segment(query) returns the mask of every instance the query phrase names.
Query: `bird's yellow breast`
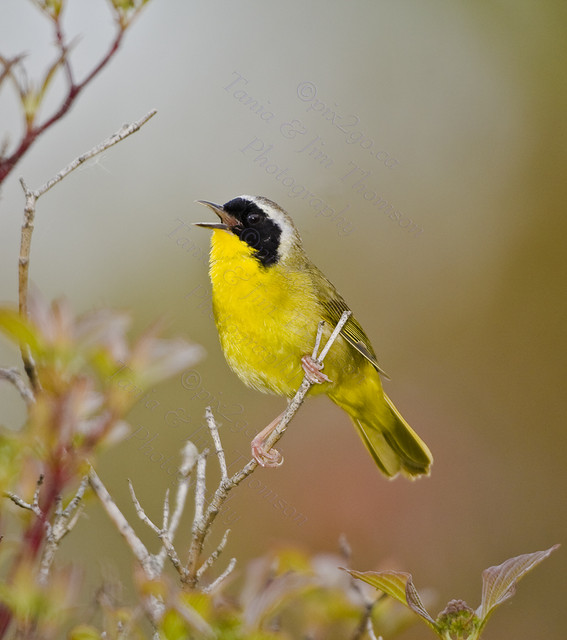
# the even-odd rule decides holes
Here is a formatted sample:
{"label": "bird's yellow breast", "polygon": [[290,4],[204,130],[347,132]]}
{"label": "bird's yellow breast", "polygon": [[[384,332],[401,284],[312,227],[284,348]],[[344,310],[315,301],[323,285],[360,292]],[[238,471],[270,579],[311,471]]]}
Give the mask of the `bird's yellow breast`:
{"label": "bird's yellow breast", "polygon": [[278,263],[265,267],[253,256],[253,249],[232,233],[222,230],[214,230],[212,237],[210,274],[212,283],[213,310],[222,347],[229,364],[245,383],[260,390],[290,396],[294,394],[302,380],[301,357],[312,351],[318,324],[321,314],[312,280],[308,271],[299,264],[292,266]]}

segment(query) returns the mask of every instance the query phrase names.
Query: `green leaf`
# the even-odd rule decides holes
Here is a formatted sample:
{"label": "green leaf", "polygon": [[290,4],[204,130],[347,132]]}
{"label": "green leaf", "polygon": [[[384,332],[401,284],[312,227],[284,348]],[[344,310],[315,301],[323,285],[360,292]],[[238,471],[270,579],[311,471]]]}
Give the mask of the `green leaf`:
{"label": "green leaf", "polygon": [[494,609],[514,595],[518,581],[528,572],[540,563],[561,545],[555,545],[546,550],[522,555],[509,559],[500,565],[488,568],[482,574],[483,581],[482,598],[481,604],[476,613],[481,620],[481,629]]}
{"label": "green leaf", "polygon": [[54,77],[56,72],[60,66],[64,63],[65,59],[68,54],[68,49],[59,56],[59,57],[51,66],[46,73],[42,85],[40,89],[37,93],[35,98],[36,102],[34,109],[34,115],[37,110],[41,104],[44,98],[46,92]]}
{"label": "green leaf", "polygon": [[347,571],[354,577],[361,580],[382,591],[403,604],[419,616],[432,628],[437,631],[435,622],[422,603],[418,593],[413,583],[412,575],[408,573],[395,571],[365,572],[360,572],[349,570]]}
{"label": "green leaf", "polygon": [[0,308],[0,332],[4,333],[9,339],[17,344],[25,344],[29,346],[32,351],[36,353],[41,350],[41,343],[39,335],[33,326],[19,314],[18,310],[7,308]]}
{"label": "green leaf", "polygon": [[33,0],[36,5],[42,11],[50,18],[54,20],[57,20],[62,10],[64,4],[64,0]]}

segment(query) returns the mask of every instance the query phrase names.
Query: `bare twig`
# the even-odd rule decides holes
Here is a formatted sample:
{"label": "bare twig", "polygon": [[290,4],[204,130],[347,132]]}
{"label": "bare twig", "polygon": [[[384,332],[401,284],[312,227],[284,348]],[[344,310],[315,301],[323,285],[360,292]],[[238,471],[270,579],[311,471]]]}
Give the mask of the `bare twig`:
{"label": "bare twig", "polygon": [[162,524],[162,530],[167,530],[169,523],[169,487],[165,494],[163,511]]}
{"label": "bare twig", "polygon": [[[360,581],[356,580],[351,577],[350,582],[352,588],[358,595],[363,606],[363,612],[360,621],[355,630],[351,640],[362,640],[366,635],[371,640],[382,640],[382,637],[377,638],[375,632],[372,617],[372,613],[375,606],[387,596],[384,592],[377,598],[371,598],[367,596]],[[344,563],[347,570],[351,565],[352,550],[345,535],[341,534],[339,538],[339,546],[340,552],[344,559]]]}
{"label": "bare twig", "polygon": [[372,618],[372,612],[376,604],[383,598],[387,597],[386,594],[382,594],[379,598],[373,601],[367,601],[364,606],[363,614],[359,624],[357,627],[351,640],[362,640],[367,635],[370,640],[382,640],[382,635],[377,639]]}
{"label": "bare twig", "polygon": [[[24,57],[23,53],[12,58],[8,59],[1,55],[0,56],[0,63],[3,67],[3,69],[0,73],[0,86],[7,77],[11,77],[15,83],[15,79],[12,72],[12,67],[19,65]],[[16,84],[17,88],[19,86]]]}
{"label": "bare twig", "polygon": [[62,506],[62,501],[60,495],[55,498],[56,506],[53,522],[50,523],[39,505],[40,490],[44,479],[42,474],[37,481],[32,503],[27,502],[12,492],[5,492],[4,495],[21,508],[31,511],[42,523],[45,529],[45,547],[42,555],[39,576],[40,583],[46,584],[50,569],[61,540],[72,530],[77,522],[82,510],[81,502],[88,484],[88,477],[83,478],[75,495],[64,510]]}
{"label": "bare twig", "polygon": [[176,569],[179,571],[181,564],[172,543],[183,513],[186,502],[190,484],[192,471],[198,459],[198,450],[192,442],[187,441],[182,452],[182,463],[179,470],[177,491],[175,501],[175,508],[166,532],[161,537],[163,546],[158,554],[157,559],[158,565],[163,567],[166,556],[169,556]]}
{"label": "bare twig", "polygon": [[[206,468],[208,449],[198,454],[192,442],[185,445],[179,476],[175,508],[170,521],[169,491],[165,495],[161,527],[156,524],[148,517],[136,496],[133,486],[129,481],[130,492],[138,517],[157,534],[162,543],[162,547],[157,555],[150,554],[119,510],[93,470],[89,474],[90,483],[114,523],[129,545],[148,577],[156,577],[162,573],[164,557],[168,556],[180,576],[182,582],[191,588],[196,588],[207,571],[219,557],[226,545],[230,530],[226,531],[216,549],[200,564],[200,560],[206,538],[215,519],[231,491],[257,468],[258,463],[254,458],[229,478],[220,435],[210,407],[206,412],[206,419],[215,447],[221,473],[221,479],[211,501],[207,505],[206,484]],[[192,527],[192,535],[185,566],[180,561],[179,556],[172,542],[186,501],[191,473],[195,467],[195,510]],[[276,430],[268,442],[270,447],[283,435],[286,426],[296,413],[313,383],[305,376],[303,381],[295,396],[289,403]],[[345,311],[318,358],[320,364],[336,339],[351,313]],[[236,561],[233,557],[224,572],[208,586],[199,588],[203,591],[210,592],[217,588],[234,569]],[[323,331],[323,323],[319,323],[313,356],[316,360]]]}
{"label": "bare twig", "polygon": [[5,369],[7,368],[0,368],[0,378],[5,379],[15,386],[21,396],[28,406],[34,403],[35,399],[32,391],[28,386],[17,369],[13,368]]}
{"label": "bare twig", "polygon": [[149,527],[156,533],[159,535],[161,532],[163,530],[156,526],[146,514],[144,510],[140,504],[136,496],[132,483],[130,479],[128,479],[128,484],[131,497],[137,514],[141,521],[145,523]]}
{"label": "bare twig", "polygon": [[43,474],[39,476],[34,493],[33,501],[32,503],[28,503],[14,493],[7,491],[3,494],[18,506],[24,509],[32,511],[36,517],[41,518],[43,517],[43,513],[39,505],[39,493],[44,480]]}
{"label": "bare twig", "polygon": [[194,528],[198,527],[200,522],[202,521],[204,509],[205,501],[206,484],[205,480],[206,464],[206,458],[208,451],[206,448],[199,456],[197,463],[196,488],[195,491],[195,505]]}
{"label": "bare twig", "polygon": [[120,510],[114,502],[95,471],[91,469],[89,477],[92,486],[111,519],[125,539],[149,579],[154,579],[162,573],[166,557],[168,556],[184,582],[185,570],[172,543],[181,518],[185,505],[192,472],[199,458],[196,448],[193,443],[187,442],[182,452],[182,461],[179,473],[175,507],[170,520],[169,489],[166,493],[162,516],[162,528],[158,526],[147,516],[136,495],[132,484],[129,480],[129,488],[132,500],[138,517],[150,528],[155,532],[162,543],[160,550],[157,554],[151,554],[135,533]]}
{"label": "bare twig", "polygon": [[[203,458],[202,483],[199,485],[199,474],[196,490],[196,506],[192,538],[187,561],[187,581],[189,586],[194,588],[198,583],[198,561],[203,549],[205,539],[214,521],[231,490],[237,486],[257,468],[258,462],[254,459],[250,460],[244,467],[228,478],[222,477],[220,482],[206,511],[202,509],[205,498],[204,473],[204,460]],[[303,402],[313,383],[305,376],[298,390],[293,398],[289,403],[277,427],[266,441],[266,448],[270,449],[282,436],[287,426]],[[316,353],[321,341],[324,323],[319,323],[313,354],[313,358],[321,364],[326,355],[350,316],[352,312],[346,311],[342,315],[319,356]],[[207,412],[207,422],[216,447],[216,443],[219,438],[218,431],[212,413]],[[221,455],[218,461],[221,465]]]}
{"label": "bare twig", "polygon": [[[338,322],[330,336],[325,346],[319,355],[319,356],[314,355],[313,358],[319,361],[321,364],[340,333],[342,329],[352,314],[350,310],[344,312]],[[322,329],[323,326],[320,322],[319,327],[319,331],[323,330]]]}
{"label": "bare twig", "polygon": [[[183,581],[185,574],[185,570],[172,541],[170,532],[167,530],[161,530],[158,535],[163,545],[162,549],[164,550],[163,558],[168,557]],[[161,553],[156,556],[161,568],[163,567],[162,554]]]}
{"label": "bare twig", "polygon": [[[29,189],[22,177],[20,181],[25,197],[24,215],[21,234],[18,278],[19,284],[19,310],[22,317],[27,317],[28,311],[28,296],[29,266],[32,236],[34,228],[36,203],[38,199],[67,176],[71,172],[91,158],[101,153],[137,131],[151,118],[156,114],[157,110],[152,110],[139,120],[129,125],[125,125],[118,131],[105,140],[71,162],[37,190]],[[25,369],[33,389],[37,390],[41,389],[37,374],[37,370],[28,345],[22,343],[21,351]]]}
{"label": "bare twig", "polygon": [[[269,451],[282,436],[289,423],[299,409],[313,383],[309,379],[306,375],[294,397],[289,404],[274,432],[266,439],[266,447]],[[322,365],[324,359],[346,323],[352,312],[350,310],[344,312],[327,341],[326,345],[318,356],[314,352],[313,359]],[[324,323],[319,323],[317,333],[316,344],[321,341]]]}
{"label": "bare twig", "polygon": [[325,323],[324,321],[320,321],[318,325],[317,333],[315,342],[312,354],[312,359],[317,360],[320,344],[322,339],[323,331]]}
{"label": "bare twig", "polygon": [[[25,84],[18,81],[11,69],[15,65],[21,61],[22,55],[8,60],[0,56],[0,61],[5,69],[0,75],[0,82],[8,75],[12,78],[22,101],[26,123],[25,131],[16,147],[10,155],[6,157],[0,156],[0,185],[11,172],[19,161],[43,132],[48,129],[68,113],[79,96],[86,87],[108,64],[119,49],[127,29],[140,12],[146,3],[144,2],[132,11],[111,4],[114,14],[117,31],[106,52],[81,82],[76,82],[73,73],[69,56],[69,52],[72,43],[67,43],[63,33],[59,14],[53,14],[43,6],[38,3],[39,8],[48,14],[54,26],[55,43],[59,51],[58,59],[49,68],[44,76],[40,93],[36,95],[37,107],[31,111],[25,110],[25,103],[29,101],[29,89]],[[44,95],[56,71],[59,66],[63,66],[66,83],[65,93],[58,106],[41,124],[36,124],[35,120]]]}
{"label": "bare twig", "polygon": [[216,560],[224,549],[230,533],[230,529],[227,529],[221,541],[217,547],[203,563],[199,568],[196,575],[197,579],[199,580],[205,572]]}
{"label": "bare twig", "polygon": [[99,499],[103,507],[114,524],[132,551],[145,573],[150,578],[155,578],[155,566],[152,555],[148,551],[143,543],[137,535],[113,500],[111,496],[93,468],[91,467],[89,474],[89,482],[93,490]]}
{"label": "bare twig", "polygon": [[222,482],[228,481],[228,474],[225,456],[218,431],[218,428],[214,419],[211,408],[207,406],[205,415],[207,422],[215,447],[216,452],[219,460],[219,466],[220,466]]}
{"label": "bare twig", "polygon": [[213,582],[202,589],[204,593],[212,593],[228,576],[234,569],[236,565],[236,558],[232,558],[229,563],[226,570],[217,578]]}
{"label": "bare twig", "polygon": [[191,442],[187,441],[182,452],[182,463],[179,470],[177,492],[175,502],[175,507],[169,528],[171,534],[173,535],[177,529],[183,512],[190,483],[192,472],[198,459],[198,451],[195,445]]}
{"label": "bare twig", "polygon": [[39,579],[42,584],[46,584],[48,579],[50,569],[61,540],[72,530],[78,521],[83,509],[81,502],[89,482],[87,475],[82,480],[78,489],[75,495],[64,510],[61,507],[61,499],[59,498],[53,523],[48,529],[46,537],[46,544],[42,555]]}
{"label": "bare twig", "polygon": [[169,557],[173,565],[183,578],[183,567],[172,541],[173,535],[169,526],[169,490],[166,491],[166,496],[164,502],[163,517],[161,529],[153,523],[153,522],[147,515],[136,497],[132,483],[128,479],[129,488],[132,500],[138,517],[151,529],[157,534],[162,543],[162,548],[158,554],[152,556],[153,560],[152,565],[156,575],[160,575],[163,569],[164,560],[166,555]]}
{"label": "bare twig", "polygon": [[[303,381],[295,395],[289,403],[277,427],[266,440],[266,450],[270,450],[282,436],[287,426],[298,410],[303,402],[309,390],[313,384],[305,374]],[[313,355],[313,359],[321,365],[328,352],[352,313],[351,311],[345,311],[334,329],[321,353],[317,357],[316,350],[320,344],[324,326],[324,322],[319,322]],[[253,459],[242,469],[238,472],[234,474],[230,480],[231,484],[238,484],[254,470],[258,463]]]}
{"label": "bare twig", "polygon": [[42,517],[42,512],[38,505],[34,503],[28,503],[14,493],[7,491],[4,495],[10,499],[15,504],[21,508],[32,511],[36,517]]}
{"label": "bare twig", "polygon": [[[155,555],[151,554],[137,535],[120,510],[93,468],[91,467],[88,478],[91,486],[108,515],[132,551],[142,568],[147,578],[152,580],[160,576],[163,567],[159,566]],[[157,625],[164,609],[164,603],[153,595],[142,602],[154,629],[153,638],[158,638]],[[134,503],[139,517],[143,510],[133,494]],[[155,526],[144,513],[143,520],[153,528]],[[132,494],[133,490],[130,484]]]}
{"label": "bare twig", "polygon": [[21,178],[20,180],[25,193],[33,196],[36,200],[67,176],[67,175],[93,157],[105,151],[109,148],[117,144],[137,131],[158,112],[155,108],[148,112],[148,113],[138,120],[131,124],[125,124],[119,130],[85,153],[76,158],[38,189],[32,192],[27,189]]}

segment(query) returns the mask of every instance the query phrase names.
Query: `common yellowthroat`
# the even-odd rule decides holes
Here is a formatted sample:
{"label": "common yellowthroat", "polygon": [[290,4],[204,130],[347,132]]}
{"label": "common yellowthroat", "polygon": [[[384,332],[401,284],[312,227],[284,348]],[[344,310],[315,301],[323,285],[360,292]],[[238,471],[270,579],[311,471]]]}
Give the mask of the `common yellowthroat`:
{"label": "common yellowthroat", "polygon": [[[210,261],[213,310],[222,348],[229,365],[247,385],[264,392],[293,397],[306,372],[314,382],[309,394],[327,393],[330,399],[347,412],[378,467],[387,477],[394,477],[400,472],[410,478],[429,473],[432,457],[427,446],[403,419],[382,388],[379,365],[370,342],[357,320],[351,315],[328,354],[324,364],[324,374],[310,357],[319,321],[325,320],[328,336],[348,306],[332,284],[306,255],[298,232],[290,216],[278,205],[264,197],[242,195],[222,205],[200,200],[220,217],[220,222],[194,223],[212,230]],[[276,466],[282,461],[275,449],[265,450],[264,441],[277,424],[277,418],[252,441],[252,454],[262,466]]]}

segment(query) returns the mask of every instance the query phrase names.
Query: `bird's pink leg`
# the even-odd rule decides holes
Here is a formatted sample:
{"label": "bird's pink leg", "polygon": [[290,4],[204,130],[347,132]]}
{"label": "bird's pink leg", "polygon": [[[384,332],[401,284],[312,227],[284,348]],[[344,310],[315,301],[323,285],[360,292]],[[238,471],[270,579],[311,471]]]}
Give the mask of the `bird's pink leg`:
{"label": "bird's pink leg", "polygon": [[[279,467],[283,462],[283,457],[281,453],[274,448],[267,449],[266,445],[266,441],[271,434],[277,427],[285,412],[283,412],[277,417],[271,423],[255,436],[251,443],[251,450],[253,458],[263,467]],[[333,382],[320,370],[324,367],[309,355],[304,355],[301,360],[303,369],[310,382],[314,384],[321,384],[325,382]]]}
{"label": "bird's pink leg", "polygon": [[253,458],[263,467],[279,467],[283,462],[283,457],[280,452],[273,448],[266,449],[266,440],[277,427],[285,412],[283,412],[260,432],[255,436],[251,443],[251,449]]}
{"label": "bird's pink leg", "polygon": [[303,369],[310,382],[314,384],[321,384],[325,382],[333,382],[322,372],[323,364],[318,362],[310,355],[304,355],[301,360]]}

